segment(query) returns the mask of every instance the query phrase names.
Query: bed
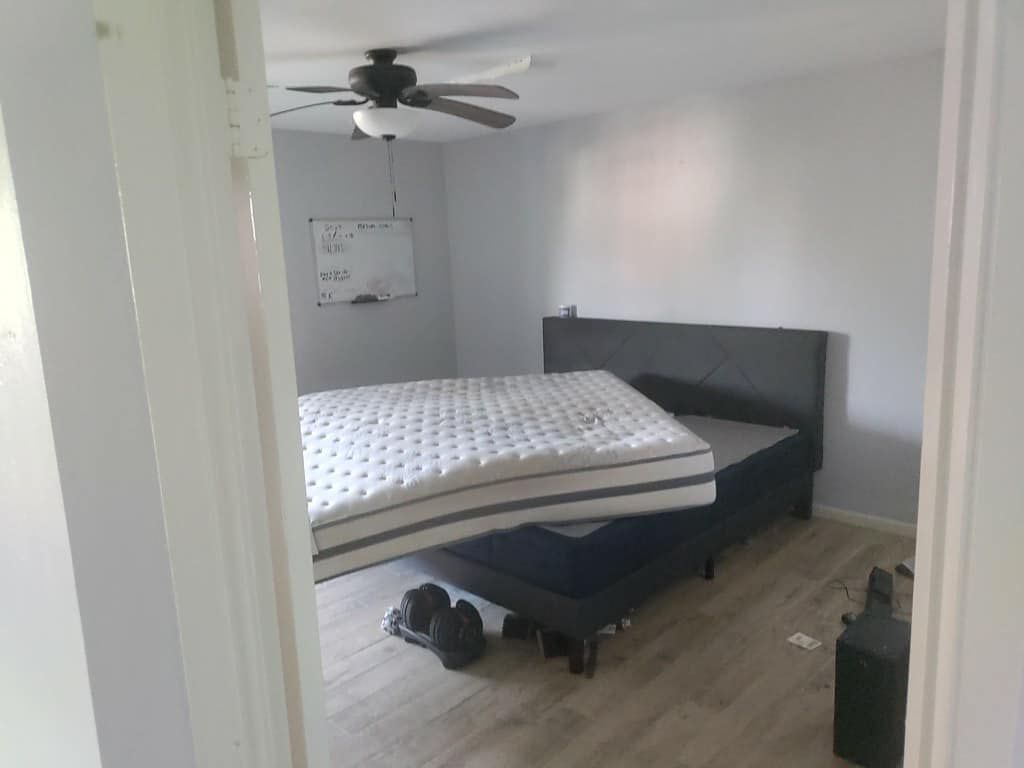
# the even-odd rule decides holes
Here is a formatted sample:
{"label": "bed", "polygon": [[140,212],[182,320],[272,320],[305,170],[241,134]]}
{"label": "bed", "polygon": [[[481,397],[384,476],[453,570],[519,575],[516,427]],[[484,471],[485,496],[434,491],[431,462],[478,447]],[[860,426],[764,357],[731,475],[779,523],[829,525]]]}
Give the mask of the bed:
{"label": "bed", "polygon": [[[503,535],[483,537],[449,547],[452,553],[570,599],[581,599],[602,591],[670,551],[680,541],[694,540],[711,532],[735,510],[742,509],[770,493],[780,477],[799,476],[806,463],[808,440],[798,430],[696,416],[682,416],[679,421],[709,444],[714,455],[717,497],[712,504],[680,511],[577,524],[527,526]],[[701,565],[714,554],[710,548]]]}
{"label": "bed", "polygon": [[658,323],[582,318],[543,320],[544,375],[418,382],[318,393],[299,399],[315,572],[318,581],[415,552],[420,565],[437,577],[570,637],[574,656],[595,651],[597,630],[619,619],[668,582],[703,568],[710,577],[717,553],[787,513],[810,518],[814,474],[821,466],[827,333],[819,331]]}
{"label": "bed", "polygon": [[583,318],[543,320],[544,371],[561,372],[597,369],[610,371],[686,424],[721,453],[716,475],[717,499],[702,507],[617,519],[606,524],[572,528],[533,525],[418,554],[419,564],[434,576],[564,634],[585,650],[595,646],[598,629],[621,618],[668,582],[700,571],[712,576],[714,559],[726,546],[750,536],[784,514],[810,518],[814,474],[822,465],[827,332],[818,331],[658,323]]}
{"label": "bed", "polygon": [[321,580],[415,552],[537,523],[592,521],[707,505],[715,500],[714,457],[706,442],[612,373],[600,369],[535,375],[409,382],[316,393],[299,398],[309,517],[313,540],[315,577]]}

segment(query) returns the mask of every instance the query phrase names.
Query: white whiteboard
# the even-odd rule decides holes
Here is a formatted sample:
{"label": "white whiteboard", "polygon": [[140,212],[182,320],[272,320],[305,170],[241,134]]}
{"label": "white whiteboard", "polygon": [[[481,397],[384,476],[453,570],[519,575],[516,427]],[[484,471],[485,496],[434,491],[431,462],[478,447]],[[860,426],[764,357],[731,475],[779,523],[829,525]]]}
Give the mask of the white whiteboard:
{"label": "white whiteboard", "polygon": [[416,294],[411,219],[310,219],[317,276],[317,303],[321,305],[368,300],[380,300]]}

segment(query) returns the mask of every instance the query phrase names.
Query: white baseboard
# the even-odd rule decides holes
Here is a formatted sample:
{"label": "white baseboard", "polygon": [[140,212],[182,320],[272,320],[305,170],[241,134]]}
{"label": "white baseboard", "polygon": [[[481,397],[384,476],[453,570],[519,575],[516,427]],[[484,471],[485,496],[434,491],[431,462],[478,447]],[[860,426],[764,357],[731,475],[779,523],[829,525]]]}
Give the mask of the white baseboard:
{"label": "white baseboard", "polygon": [[916,524],[902,522],[819,504],[813,504],[813,516],[859,527],[872,529],[905,537],[916,538]]}

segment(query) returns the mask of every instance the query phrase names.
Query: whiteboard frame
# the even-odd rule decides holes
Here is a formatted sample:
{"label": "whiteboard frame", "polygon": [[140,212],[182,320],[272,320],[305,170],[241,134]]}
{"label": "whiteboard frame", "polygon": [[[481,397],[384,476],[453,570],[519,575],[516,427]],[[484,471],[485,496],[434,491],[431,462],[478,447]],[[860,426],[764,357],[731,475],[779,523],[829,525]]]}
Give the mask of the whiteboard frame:
{"label": "whiteboard frame", "polygon": [[[310,216],[308,222],[313,268],[312,272],[314,293],[317,308],[376,305],[387,303],[395,299],[406,298],[414,298],[419,296],[418,273],[416,263],[415,232],[414,217],[404,217],[370,216],[366,217],[350,216]],[[413,293],[393,296],[387,299],[379,299],[375,301],[362,302],[348,301],[336,301],[324,302],[320,300],[319,267],[316,240],[312,230],[314,221],[372,222],[383,221],[405,221],[409,223],[413,242],[413,256],[412,260],[413,282],[416,288]]]}

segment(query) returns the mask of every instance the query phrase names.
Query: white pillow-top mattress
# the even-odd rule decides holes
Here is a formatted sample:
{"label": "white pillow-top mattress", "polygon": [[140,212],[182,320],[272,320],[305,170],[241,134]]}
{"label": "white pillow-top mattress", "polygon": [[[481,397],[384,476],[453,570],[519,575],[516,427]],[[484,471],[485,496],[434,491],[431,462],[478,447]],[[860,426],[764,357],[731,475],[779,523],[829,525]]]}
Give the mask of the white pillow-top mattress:
{"label": "white pillow-top mattress", "polygon": [[708,444],[626,383],[604,370],[573,373],[423,381],[313,393],[299,398],[308,509],[313,533],[317,578],[324,578],[410,553],[525,524],[596,520],[709,504],[715,499],[714,460]]}

